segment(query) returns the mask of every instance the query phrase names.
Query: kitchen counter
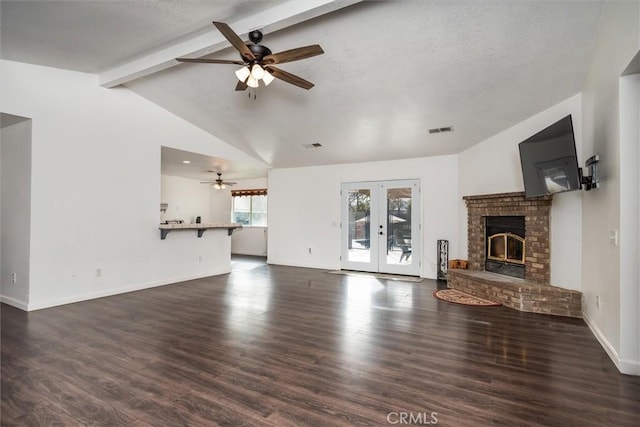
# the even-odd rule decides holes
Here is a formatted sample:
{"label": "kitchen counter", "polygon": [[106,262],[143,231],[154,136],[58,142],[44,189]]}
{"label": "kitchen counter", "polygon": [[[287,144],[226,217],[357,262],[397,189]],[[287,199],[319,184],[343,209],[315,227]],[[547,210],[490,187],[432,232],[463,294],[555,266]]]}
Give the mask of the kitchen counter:
{"label": "kitchen counter", "polygon": [[168,224],[159,224],[160,233],[160,237],[163,241],[169,232],[177,230],[197,230],[197,237],[200,238],[207,229],[227,229],[229,237],[237,229],[242,228],[242,225],[238,223],[201,223],[187,224],[170,223]]}

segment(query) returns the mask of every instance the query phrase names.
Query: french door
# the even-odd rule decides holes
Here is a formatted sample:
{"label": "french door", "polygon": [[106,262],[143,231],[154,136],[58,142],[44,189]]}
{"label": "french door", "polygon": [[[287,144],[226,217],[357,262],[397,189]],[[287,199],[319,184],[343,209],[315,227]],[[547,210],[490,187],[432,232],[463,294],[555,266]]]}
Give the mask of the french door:
{"label": "french door", "polygon": [[397,181],[386,181],[347,183],[342,184],[341,269],[409,275],[420,275],[420,265],[419,180],[399,180]]}

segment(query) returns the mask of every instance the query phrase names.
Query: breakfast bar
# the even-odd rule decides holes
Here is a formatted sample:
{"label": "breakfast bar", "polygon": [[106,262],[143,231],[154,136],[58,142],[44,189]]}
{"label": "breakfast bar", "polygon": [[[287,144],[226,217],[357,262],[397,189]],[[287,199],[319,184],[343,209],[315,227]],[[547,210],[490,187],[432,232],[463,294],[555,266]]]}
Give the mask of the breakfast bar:
{"label": "breakfast bar", "polygon": [[176,223],[164,223],[159,225],[160,233],[160,237],[163,241],[169,232],[179,230],[196,230],[198,238],[202,237],[204,232],[209,229],[227,229],[229,237],[237,229],[242,228],[242,225],[238,223],[196,223],[192,224]]}

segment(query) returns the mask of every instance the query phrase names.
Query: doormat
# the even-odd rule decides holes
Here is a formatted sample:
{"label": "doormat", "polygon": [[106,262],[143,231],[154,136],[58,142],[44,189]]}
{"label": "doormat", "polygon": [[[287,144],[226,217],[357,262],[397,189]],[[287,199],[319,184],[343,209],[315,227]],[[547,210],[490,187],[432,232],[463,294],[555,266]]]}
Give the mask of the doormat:
{"label": "doormat", "polygon": [[346,270],[335,270],[333,271],[329,271],[326,273],[332,274],[352,276],[365,277],[382,279],[400,281],[414,282],[417,283],[422,282],[423,278],[412,276],[396,275],[380,273],[363,272]]}
{"label": "doormat", "polygon": [[465,305],[478,306],[500,306],[502,303],[498,303],[471,295],[454,289],[445,289],[443,290],[438,290],[433,293],[434,297],[441,300],[453,303]]}

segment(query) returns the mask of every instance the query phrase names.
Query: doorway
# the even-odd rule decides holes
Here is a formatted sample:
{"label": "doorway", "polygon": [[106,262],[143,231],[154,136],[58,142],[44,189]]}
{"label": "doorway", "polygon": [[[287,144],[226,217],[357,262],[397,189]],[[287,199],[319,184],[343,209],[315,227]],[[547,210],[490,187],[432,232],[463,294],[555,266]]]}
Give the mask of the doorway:
{"label": "doorway", "polygon": [[420,249],[419,180],[409,180],[344,183],[342,187],[341,269],[350,270],[397,274],[419,276],[421,253]]}

